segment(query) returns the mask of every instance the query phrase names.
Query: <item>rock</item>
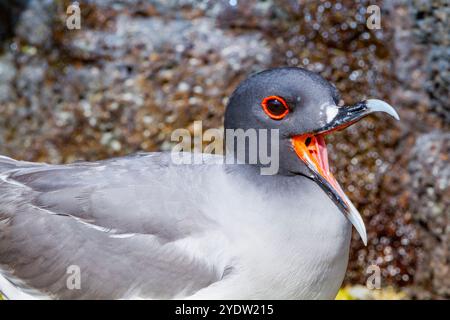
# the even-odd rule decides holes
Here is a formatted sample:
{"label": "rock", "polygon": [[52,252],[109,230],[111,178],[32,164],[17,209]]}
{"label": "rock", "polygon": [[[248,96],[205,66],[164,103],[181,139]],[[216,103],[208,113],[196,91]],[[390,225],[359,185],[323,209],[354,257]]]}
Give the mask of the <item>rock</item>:
{"label": "rock", "polygon": [[[396,183],[401,191],[396,198],[402,199],[392,211],[400,212],[407,217],[411,217],[410,227],[415,236],[406,238],[414,243],[415,249],[409,255],[415,258],[409,262],[413,288],[411,295],[421,298],[440,297],[448,296],[448,282],[443,279],[448,276],[448,262],[450,258],[450,251],[448,245],[448,191],[441,188],[448,184],[448,160],[444,160],[448,152],[448,131],[448,83],[448,58],[445,54],[448,44],[448,34],[443,27],[441,16],[448,8],[440,7],[443,1],[421,1],[409,0],[396,2],[392,9],[393,25],[395,29],[395,45],[398,56],[394,60],[395,71],[399,81],[391,96],[393,105],[402,107],[401,127],[403,139],[398,148],[402,156],[399,156],[394,168],[395,175],[403,178],[396,180],[390,180],[382,190],[389,189],[389,184]],[[440,230],[440,235],[436,234],[435,230]]]}
{"label": "rock", "polygon": [[0,103],[4,103],[15,99],[13,87],[13,81],[16,74],[16,69],[14,65],[14,61],[12,55],[13,54],[6,54],[0,57]]}
{"label": "rock", "polygon": [[414,18],[413,32],[419,41],[427,47],[427,80],[425,86],[431,100],[431,110],[444,118],[450,124],[450,105],[448,102],[450,83],[450,49],[449,45],[450,41],[449,24],[450,7],[448,5],[448,1],[444,0],[433,0],[429,1],[415,0],[410,0],[411,12]]}
{"label": "rock", "polygon": [[54,0],[43,0],[41,1],[29,1],[27,7],[21,14],[15,30],[16,35],[25,41],[29,45],[37,46],[42,48],[46,47],[47,49],[51,47],[52,31],[52,27],[53,19],[56,13],[56,8]]}
{"label": "rock", "polygon": [[13,1],[7,0],[0,0],[0,44],[5,40],[13,36],[15,32],[16,25],[20,17],[21,13],[26,7],[29,0],[17,0]]}
{"label": "rock", "polygon": [[[411,206],[414,219],[420,227],[420,238],[422,243],[421,252],[415,277],[415,283],[428,291],[427,295],[450,298],[450,195],[450,133],[436,132],[422,135],[418,138],[412,153],[409,169],[412,179],[412,186],[414,190]],[[418,292],[419,297],[423,296],[425,292]]]}

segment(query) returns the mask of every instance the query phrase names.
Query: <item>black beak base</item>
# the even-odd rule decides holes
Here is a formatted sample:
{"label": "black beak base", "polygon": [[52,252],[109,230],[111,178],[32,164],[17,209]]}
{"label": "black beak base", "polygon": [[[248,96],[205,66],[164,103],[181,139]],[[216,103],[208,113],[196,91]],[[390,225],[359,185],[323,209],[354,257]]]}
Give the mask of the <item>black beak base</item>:
{"label": "black beak base", "polygon": [[323,127],[319,129],[316,133],[326,133],[332,131],[341,130],[347,127],[360,120],[364,117],[372,113],[377,112],[384,112],[388,114],[397,120],[399,120],[399,116],[392,106],[381,100],[373,99],[369,99],[357,103],[353,105],[349,106],[338,107],[339,109],[337,115],[329,122]]}

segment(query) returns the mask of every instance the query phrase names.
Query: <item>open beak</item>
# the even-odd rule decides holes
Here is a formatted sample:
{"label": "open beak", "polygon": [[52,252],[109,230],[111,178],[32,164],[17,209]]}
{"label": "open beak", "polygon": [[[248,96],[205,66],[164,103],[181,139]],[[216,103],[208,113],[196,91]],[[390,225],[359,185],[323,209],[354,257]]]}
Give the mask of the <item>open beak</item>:
{"label": "open beak", "polygon": [[304,162],[311,172],[314,179],[327,194],[354,226],[359,234],[365,245],[367,245],[367,235],[365,226],[360,214],[348,198],[339,184],[332,174],[329,167],[327,151],[324,136],[331,132],[343,129],[358,121],[367,115],[376,112],[384,112],[399,120],[397,112],[388,104],[380,100],[372,99],[371,100],[363,101],[351,106],[340,107],[332,106],[339,109],[336,116],[323,127],[319,128],[313,132],[292,137],[291,140],[293,147],[298,157]]}

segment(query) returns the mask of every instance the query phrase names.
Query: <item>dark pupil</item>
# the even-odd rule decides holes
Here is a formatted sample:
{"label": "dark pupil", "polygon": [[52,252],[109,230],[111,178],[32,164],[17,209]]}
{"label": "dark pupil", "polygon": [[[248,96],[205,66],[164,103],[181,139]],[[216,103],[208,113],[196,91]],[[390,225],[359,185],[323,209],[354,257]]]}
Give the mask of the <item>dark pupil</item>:
{"label": "dark pupil", "polygon": [[284,106],[282,102],[276,99],[271,99],[267,101],[267,107],[270,112],[274,115],[277,116],[281,115],[286,111],[286,107]]}

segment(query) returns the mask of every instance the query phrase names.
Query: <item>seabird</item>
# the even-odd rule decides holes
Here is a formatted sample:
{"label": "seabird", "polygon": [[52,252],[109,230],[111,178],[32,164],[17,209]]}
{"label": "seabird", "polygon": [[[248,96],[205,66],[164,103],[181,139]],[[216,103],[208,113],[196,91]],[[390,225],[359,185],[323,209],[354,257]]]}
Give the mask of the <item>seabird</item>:
{"label": "seabird", "polygon": [[366,231],[361,217],[330,171],[324,135],[342,129],[374,112],[385,112],[398,120],[398,115],[391,106],[380,100],[366,100],[351,106],[338,106],[340,98],[336,87],[317,74],[300,68],[277,68],[254,74],[241,83],[231,96],[225,112],[225,130],[267,129],[279,131],[279,171],[273,175],[261,175],[262,162],[249,163],[247,150],[240,158],[227,140],[228,151],[236,160],[236,164],[218,163],[219,155],[205,156],[202,165],[174,164],[169,153],[143,153],[101,161],[56,165],[19,161],[0,156],[0,291],[9,299],[330,299],[334,298],[343,280],[348,260],[352,223],[366,244]]}

